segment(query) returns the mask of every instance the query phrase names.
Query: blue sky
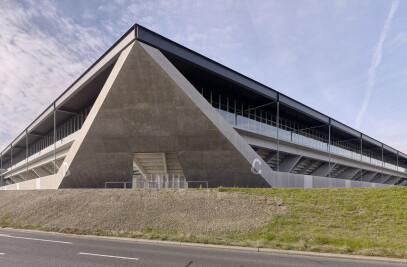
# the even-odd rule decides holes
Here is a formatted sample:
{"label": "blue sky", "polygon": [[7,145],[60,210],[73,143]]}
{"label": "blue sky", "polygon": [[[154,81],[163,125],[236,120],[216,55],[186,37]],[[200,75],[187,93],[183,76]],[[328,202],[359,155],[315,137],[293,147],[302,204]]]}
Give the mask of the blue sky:
{"label": "blue sky", "polygon": [[0,0],[0,151],[6,146],[125,32],[136,22],[240,72],[318,110],[387,144],[407,153],[407,51],[407,1],[388,0],[364,1],[327,0],[243,1],[195,1],[191,0],[143,1],[16,1]]}

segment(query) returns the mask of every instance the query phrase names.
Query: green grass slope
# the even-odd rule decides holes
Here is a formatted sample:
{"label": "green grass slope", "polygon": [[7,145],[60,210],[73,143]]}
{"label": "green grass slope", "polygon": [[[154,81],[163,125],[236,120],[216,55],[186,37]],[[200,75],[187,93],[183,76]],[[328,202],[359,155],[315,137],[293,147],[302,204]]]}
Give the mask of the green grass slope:
{"label": "green grass slope", "polygon": [[274,216],[270,222],[265,226],[250,232],[229,234],[227,238],[231,240],[243,242],[253,246],[300,250],[341,253],[397,257],[407,258],[407,187],[391,187],[387,188],[339,188],[317,189],[256,189],[218,188],[222,191],[237,192],[278,197],[283,199],[283,204],[290,208],[287,214]]}

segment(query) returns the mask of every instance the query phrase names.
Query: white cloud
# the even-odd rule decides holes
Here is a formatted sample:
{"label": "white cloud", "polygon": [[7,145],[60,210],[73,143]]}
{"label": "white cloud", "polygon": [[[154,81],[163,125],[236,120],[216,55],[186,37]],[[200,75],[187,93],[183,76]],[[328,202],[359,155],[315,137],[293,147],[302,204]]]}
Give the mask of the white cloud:
{"label": "white cloud", "polygon": [[106,49],[107,45],[101,34],[94,29],[81,27],[65,16],[50,2],[46,1],[25,5],[10,1],[6,2],[2,1],[0,12],[0,24],[2,28],[0,35],[0,105],[1,109],[0,124],[0,144],[1,150],[7,145],[20,133],[63,91],[95,60],[95,54],[99,54]]}
{"label": "white cloud", "polygon": [[392,3],[391,9],[386,20],[378,42],[375,49],[372,59],[371,65],[368,72],[368,80],[367,87],[361,109],[358,114],[355,122],[356,128],[359,128],[363,118],[366,112],[369,102],[375,83],[376,75],[376,68],[380,65],[382,57],[382,52],[383,44],[385,40],[390,27],[391,22],[399,4],[399,0],[397,0]]}

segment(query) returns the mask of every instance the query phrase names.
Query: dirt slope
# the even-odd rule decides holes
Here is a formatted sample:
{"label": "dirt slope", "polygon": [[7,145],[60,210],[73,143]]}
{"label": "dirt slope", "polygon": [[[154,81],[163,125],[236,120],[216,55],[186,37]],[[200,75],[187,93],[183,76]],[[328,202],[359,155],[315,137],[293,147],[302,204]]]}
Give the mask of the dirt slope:
{"label": "dirt slope", "polygon": [[78,189],[72,190],[18,191],[0,191],[0,216],[5,217],[9,220],[23,224],[38,224],[44,227],[73,228],[100,228],[104,230],[121,231],[142,231],[147,228],[184,233],[203,234],[225,233],[235,231],[246,231],[264,225],[276,214],[284,214],[288,212],[287,207],[283,206],[280,198],[268,196],[251,195],[242,193],[223,192],[200,190],[117,190]]}

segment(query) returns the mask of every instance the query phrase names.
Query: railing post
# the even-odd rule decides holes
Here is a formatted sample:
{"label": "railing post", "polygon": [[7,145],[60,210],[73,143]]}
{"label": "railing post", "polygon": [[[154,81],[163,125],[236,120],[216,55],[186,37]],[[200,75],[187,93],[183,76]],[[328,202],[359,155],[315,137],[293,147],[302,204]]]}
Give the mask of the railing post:
{"label": "railing post", "polygon": [[221,94],[219,94],[219,109],[221,112]]}
{"label": "railing post", "polygon": [[53,123],[54,141],[54,174],[56,174],[56,110],[55,101],[54,103],[54,119]]}
{"label": "railing post", "polygon": [[397,179],[399,176],[398,177],[399,163],[399,151],[397,151],[397,160],[396,158],[397,162],[397,167],[396,165],[397,173]]}
{"label": "railing post", "polygon": [[[0,153],[0,172],[3,168],[2,163],[2,153]],[[1,172],[0,177],[0,186],[3,186],[3,182],[2,184],[3,180],[3,176]]]}
{"label": "railing post", "polygon": [[257,116],[256,112],[256,108],[254,108],[254,132],[257,132],[257,125],[256,116]]}
{"label": "railing post", "polygon": [[11,153],[10,166],[10,170],[12,170],[13,162],[12,163],[13,157],[13,144],[11,144],[11,148],[10,153]]}
{"label": "railing post", "polygon": [[[226,97],[226,105],[227,119],[229,116],[228,117],[229,114],[229,97]],[[229,121],[228,122],[229,124]]]}
{"label": "railing post", "polygon": [[383,180],[384,170],[384,146],[382,142],[382,178]]}
{"label": "railing post", "polygon": [[213,104],[212,93],[212,89],[210,92],[210,103],[213,108]]}
{"label": "railing post", "polygon": [[26,129],[26,180],[28,177],[28,132]]}
{"label": "railing post", "polygon": [[250,132],[250,115],[251,109],[249,104],[248,106],[248,111],[247,109],[248,115],[248,121],[247,128]]}
{"label": "railing post", "polygon": [[237,114],[236,107],[237,109],[236,104],[236,100],[234,100],[234,115],[235,113],[234,125],[237,126]]}
{"label": "railing post", "polygon": [[329,117],[328,133],[328,152],[329,162],[328,166],[329,170],[328,173],[328,177],[331,178],[331,120]]}
{"label": "railing post", "polygon": [[360,161],[360,181],[362,181],[363,172],[362,168],[363,152],[363,142],[362,135],[361,133],[360,144],[360,154],[361,152]]}
{"label": "railing post", "polygon": [[277,134],[276,132],[277,138],[277,163],[276,170],[279,171],[279,108],[280,104],[279,97],[279,93],[277,96],[277,109],[276,122]]}

